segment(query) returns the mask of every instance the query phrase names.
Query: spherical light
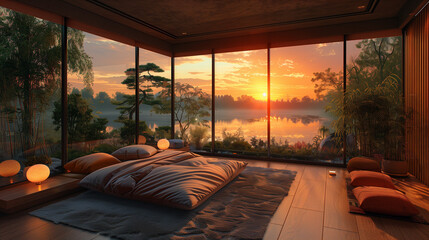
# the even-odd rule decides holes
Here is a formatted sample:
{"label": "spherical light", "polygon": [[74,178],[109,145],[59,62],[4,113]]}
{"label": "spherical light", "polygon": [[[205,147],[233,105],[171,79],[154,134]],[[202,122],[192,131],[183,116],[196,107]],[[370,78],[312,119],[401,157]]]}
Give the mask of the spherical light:
{"label": "spherical light", "polygon": [[170,144],[170,142],[166,139],[160,139],[157,143],[157,145],[160,150],[164,150],[169,148]]}
{"label": "spherical light", "polygon": [[143,135],[139,135],[138,138],[138,144],[145,144],[146,143],[146,139]]}
{"label": "spherical light", "polygon": [[28,181],[38,184],[40,184],[40,183],[48,178],[50,174],[50,170],[46,165],[42,164],[37,164],[32,166],[27,170],[26,175]]}
{"label": "spherical light", "polygon": [[20,171],[21,167],[20,163],[18,161],[14,160],[7,160],[0,163],[0,176],[5,177],[11,177],[15,175]]}

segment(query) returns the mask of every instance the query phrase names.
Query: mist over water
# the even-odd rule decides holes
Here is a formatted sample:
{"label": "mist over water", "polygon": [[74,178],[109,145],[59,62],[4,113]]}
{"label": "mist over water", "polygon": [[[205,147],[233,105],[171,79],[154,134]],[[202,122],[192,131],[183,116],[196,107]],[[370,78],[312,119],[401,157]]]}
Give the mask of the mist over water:
{"label": "mist over water", "polygon": [[[319,129],[323,126],[330,127],[330,120],[327,114],[321,109],[277,109],[271,111],[271,137],[275,137],[276,141],[280,141],[284,142],[286,140],[290,143],[295,143],[299,141],[311,142],[313,137],[319,133]],[[266,141],[267,137],[267,123],[266,110],[234,109],[217,109],[215,113],[216,119],[215,125],[216,137],[217,140],[222,140],[222,133],[224,129],[229,133],[233,133],[240,129],[243,133],[245,140],[248,141],[253,137],[260,138]],[[145,122],[153,131],[158,126],[170,126],[171,114],[157,114],[150,111],[150,108],[144,108],[140,110],[140,120]],[[116,110],[96,113],[100,117],[107,118],[109,121],[108,125],[116,128],[120,128],[121,124],[115,121],[120,113]],[[211,118],[206,118],[211,126]]]}

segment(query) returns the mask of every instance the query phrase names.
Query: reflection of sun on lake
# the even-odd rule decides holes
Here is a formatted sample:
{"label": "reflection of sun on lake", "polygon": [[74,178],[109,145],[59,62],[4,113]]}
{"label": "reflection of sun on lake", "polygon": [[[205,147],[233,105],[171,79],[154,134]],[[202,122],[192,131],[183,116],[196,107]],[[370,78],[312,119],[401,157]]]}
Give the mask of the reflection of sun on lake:
{"label": "reflection of sun on lake", "polygon": [[[271,120],[271,137],[275,137],[277,143],[279,141],[285,142],[286,138],[289,143],[295,143],[299,141],[311,142],[313,137],[318,134],[318,130],[323,124],[321,120],[316,120],[304,124],[302,119],[292,119],[288,118],[272,117]],[[260,119],[246,120],[233,119],[232,121],[216,121],[216,140],[222,140],[222,133],[225,128],[228,133],[234,133],[241,128],[245,140],[249,141],[253,137],[260,138],[266,141],[267,139],[267,122],[265,118],[258,118]]]}

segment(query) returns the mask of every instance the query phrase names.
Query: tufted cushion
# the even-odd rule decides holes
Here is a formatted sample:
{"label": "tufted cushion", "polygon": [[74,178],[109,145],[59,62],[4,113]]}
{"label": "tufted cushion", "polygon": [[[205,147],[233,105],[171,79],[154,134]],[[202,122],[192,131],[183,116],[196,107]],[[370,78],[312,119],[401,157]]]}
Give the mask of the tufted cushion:
{"label": "tufted cushion", "polygon": [[376,187],[358,187],[353,189],[353,193],[358,201],[361,209],[367,212],[370,212],[384,214],[399,216],[411,216],[416,215],[419,213],[415,206],[411,203],[405,195],[399,191],[388,188]]}
{"label": "tufted cushion", "polygon": [[364,157],[355,157],[351,159],[350,159],[347,166],[348,171],[351,172],[357,170],[365,170],[372,171],[381,172],[381,170],[380,166],[378,162],[372,159]]}
{"label": "tufted cushion", "polygon": [[97,170],[111,165],[116,164],[121,162],[115,157],[109,154],[103,153],[95,153],[93,154],[87,155],[73,160],[65,164],[64,168],[72,173],[87,174],[91,173]]}
{"label": "tufted cushion", "polygon": [[119,149],[113,152],[112,155],[119,159],[119,160],[124,161],[140,159],[149,157],[157,153],[157,149],[151,146],[147,145],[131,145]]}
{"label": "tufted cushion", "polygon": [[397,189],[396,188],[392,181],[391,177],[385,174],[378,172],[369,171],[361,170],[357,170],[350,173],[351,183],[351,185],[355,187],[364,186],[369,186],[382,187],[386,188]]}

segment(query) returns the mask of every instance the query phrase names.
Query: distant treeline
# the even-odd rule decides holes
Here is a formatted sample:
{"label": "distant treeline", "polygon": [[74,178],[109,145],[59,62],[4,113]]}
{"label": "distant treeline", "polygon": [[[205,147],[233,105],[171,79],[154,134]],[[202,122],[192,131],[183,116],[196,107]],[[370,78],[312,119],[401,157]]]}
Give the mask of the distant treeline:
{"label": "distant treeline", "polygon": [[[215,99],[216,108],[224,108],[247,109],[265,109],[267,105],[267,102],[262,100],[258,100],[252,97],[253,96],[243,95],[235,99],[230,95],[218,95]],[[305,96],[300,99],[296,97],[286,100],[283,99],[279,100],[271,101],[271,109],[308,109],[323,108],[325,102],[317,99],[313,99],[308,96]]]}
{"label": "distant treeline", "polygon": [[[72,93],[77,93],[81,94],[83,98],[87,100],[91,106],[93,106],[95,112],[100,111],[102,112],[116,109],[116,106],[111,103],[113,101],[122,101],[124,94],[117,91],[113,97],[105,92],[94,93],[92,89],[86,88],[79,90],[73,87]],[[251,96],[245,95],[235,98],[230,95],[217,95],[215,99],[216,108],[218,109],[222,108],[231,109],[266,109],[266,101],[258,100]],[[279,100],[271,101],[271,109],[312,109],[323,108],[325,102],[317,99],[313,99],[308,96],[305,96],[300,99],[296,97],[286,100],[283,99]]]}

